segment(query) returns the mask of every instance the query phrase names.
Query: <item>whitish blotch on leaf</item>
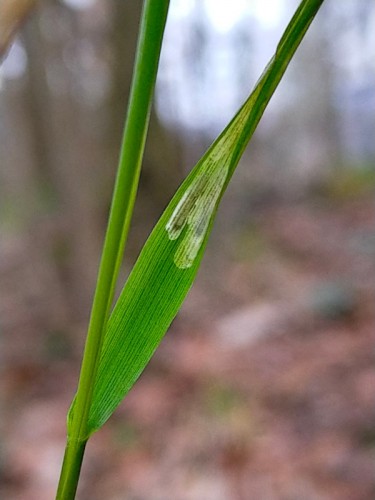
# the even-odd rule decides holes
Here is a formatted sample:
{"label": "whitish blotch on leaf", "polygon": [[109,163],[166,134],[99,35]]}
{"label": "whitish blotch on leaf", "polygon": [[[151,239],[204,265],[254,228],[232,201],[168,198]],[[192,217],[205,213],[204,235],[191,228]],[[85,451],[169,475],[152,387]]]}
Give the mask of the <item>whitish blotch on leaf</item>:
{"label": "whitish blotch on leaf", "polygon": [[170,240],[174,240],[178,239],[186,226],[187,226],[180,243],[174,255],[174,262],[179,269],[186,269],[191,267],[197,255],[205,237],[210,221],[211,217],[214,212],[228,174],[228,165],[213,158],[208,159],[202,172],[199,172],[180,200],[166,225],[166,229]]}

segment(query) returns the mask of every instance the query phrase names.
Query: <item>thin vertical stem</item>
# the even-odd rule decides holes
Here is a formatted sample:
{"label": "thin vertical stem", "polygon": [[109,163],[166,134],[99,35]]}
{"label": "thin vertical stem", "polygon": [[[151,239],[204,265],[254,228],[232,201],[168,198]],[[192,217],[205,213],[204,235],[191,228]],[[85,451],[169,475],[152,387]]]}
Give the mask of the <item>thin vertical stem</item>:
{"label": "thin vertical stem", "polygon": [[169,5],[169,0],[145,0],[143,8],[131,90],[118,167],[117,175],[109,218],[98,275],[79,381],[74,407],[68,427],[68,438],[56,500],[67,500],[74,499],[85,448],[88,437],[87,425],[95,378],[97,371],[106,325],[131,220],[138,184],[156,77],[162,42]]}
{"label": "thin vertical stem", "polygon": [[87,441],[80,442],[76,441],[68,440],[66,445],[60,479],[57,492],[56,499],[62,499],[66,500],[75,498],[77,488],[81,469],[82,462]]}

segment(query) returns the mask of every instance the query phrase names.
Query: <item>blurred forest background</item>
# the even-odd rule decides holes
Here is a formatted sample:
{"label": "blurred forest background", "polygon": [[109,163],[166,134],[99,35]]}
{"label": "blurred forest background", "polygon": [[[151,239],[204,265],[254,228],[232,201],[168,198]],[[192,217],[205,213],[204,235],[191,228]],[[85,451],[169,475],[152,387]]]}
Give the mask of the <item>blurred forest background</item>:
{"label": "blurred forest background", "polygon": [[[375,190],[375,6],[371,0],[326,0],[269,106],[225,196],[197,282],[152,362],[113,418],[89,444],[79,492],[79,500],[369,500],[375,497],[373,469],[375,371],[373,361],[374,322]],[[66,411],[74,393],[113,184],[129,88],[142,1],[91,0],[44,0],[33,9],[4,59],[0,71],[0,238],[1,446],[0,467],[2,499],[45,500],[53,498],[64,448]],[[298,2],[294,0],[172,0],[161,60],[139,194],[122,276],[122,284],[146,237],[178,185],[245,99],[272,53]]]}

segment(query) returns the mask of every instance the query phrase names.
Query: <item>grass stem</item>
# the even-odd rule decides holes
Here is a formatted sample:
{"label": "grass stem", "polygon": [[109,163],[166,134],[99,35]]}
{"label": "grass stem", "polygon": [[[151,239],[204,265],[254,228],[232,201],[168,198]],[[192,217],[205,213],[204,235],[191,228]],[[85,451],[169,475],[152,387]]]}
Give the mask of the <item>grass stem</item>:
{"label": "grass stem", "polygon": [[150,113],[153,93],[169,4],[169,0],[145,0],[143,8],[131,90],[118,167],[117,175],[109,218],[98,275],[79,380],[74,407],[68,427],[68,437],[56,500],[74,500],[86,443],[88,438],[87,424],[94,384],[104,336],[106,323],[113,298],[115,287],[127,237],[134,206]]}
{"label": "grass stem", "polygon": [[74,499],[78,484],[82,462],[87,441],[76,441],[68,440],[65,450],[62,469],[56,498],[61,499]]}

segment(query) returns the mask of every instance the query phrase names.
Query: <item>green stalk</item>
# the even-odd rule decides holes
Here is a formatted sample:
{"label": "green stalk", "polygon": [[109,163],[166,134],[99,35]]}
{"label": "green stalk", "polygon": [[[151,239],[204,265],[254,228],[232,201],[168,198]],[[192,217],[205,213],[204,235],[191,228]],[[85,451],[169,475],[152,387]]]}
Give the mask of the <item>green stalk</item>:
{"label": "green stalk", "polygon": [[82,462],[87,441],[75,441],[68,439],[65,450],[62,468],[56,498],[56,500],[65,500],[74,499],[78,484]]}
{"label": "green stalk", "polygon": [[109,218],[98,275],[79,381],[74,407],[68,427],[68,436],[56,500],[74,500],[86,443],[88,439],[87,422],[98,365],[107,321],[132,216],[139,178],[155,83],[163,36],[169,4],[169,0],[145,0],[142,13],[140,30],[125,128],[123,136],[117,175]]}

